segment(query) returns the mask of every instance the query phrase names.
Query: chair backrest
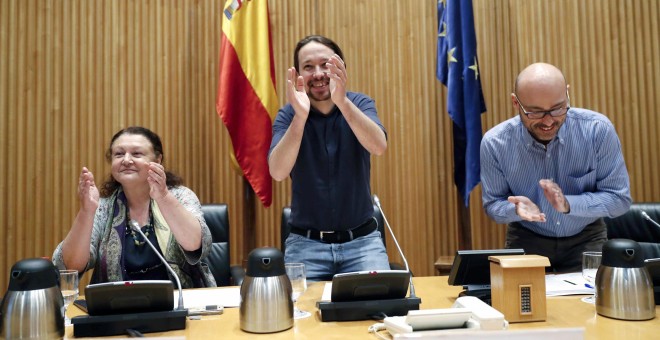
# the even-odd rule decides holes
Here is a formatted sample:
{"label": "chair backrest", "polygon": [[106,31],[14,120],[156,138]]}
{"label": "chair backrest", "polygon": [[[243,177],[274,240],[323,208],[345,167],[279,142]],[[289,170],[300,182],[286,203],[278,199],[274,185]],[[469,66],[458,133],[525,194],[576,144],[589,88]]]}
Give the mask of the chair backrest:
{"label": "chair backrest", "polygon": [[[285,248],[285,239],[289,236],[290,232],[290,228],[289,221],[290,221],[291,209],[288,205],[283,208],[281,219],[281,250],[284,254]],[[376,204],[373,205],[374,211],[374,216],[377,222],[377,226],[378,231],[380,231],[383,243],[386,247],[386,237],[383,214]]]}
{"label": "chair backrest", "polygon": [[205,204],[201,206],[204,218],[210,230],[212,237],[212,248],[209,256],[205,259],[215,279],[218,286],[225,286],[230,285],[231,275],[230,266],[229,231],[229,221],[227,204]]}
{"label": "chair backrest", "polygon": [[660,228],[644,218],[641,211],[645,212],[655,221],[660,222],[660,203],[633,203],[629,211],[623,215],[615,218],[611,218],[605,217],[604,220],[607,226],[608,239],[619,238],[624,238],[636,241],[641,245],[645,254],[645,258],[656,258],[660,257]]}

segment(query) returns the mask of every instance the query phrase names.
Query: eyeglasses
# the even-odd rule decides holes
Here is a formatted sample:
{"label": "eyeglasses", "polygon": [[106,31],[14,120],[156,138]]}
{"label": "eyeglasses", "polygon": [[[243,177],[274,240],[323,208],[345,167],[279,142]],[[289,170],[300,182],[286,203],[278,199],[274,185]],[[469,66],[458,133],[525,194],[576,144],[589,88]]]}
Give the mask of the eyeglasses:
{"label": "eyeglasses", "polygon": [[518,98],[516,93],[514,93],[515,98],[523,112],[529,119],[535,120],[544,118],[548,114],[553,117],[558,117],[563,115],[567,113],[570,108],[570,97],[567,90],[566,94],[567,98],[567,102],[565,106],[562,106],[556,109],[548,111],[542,111],[528,112],[524,107]]}

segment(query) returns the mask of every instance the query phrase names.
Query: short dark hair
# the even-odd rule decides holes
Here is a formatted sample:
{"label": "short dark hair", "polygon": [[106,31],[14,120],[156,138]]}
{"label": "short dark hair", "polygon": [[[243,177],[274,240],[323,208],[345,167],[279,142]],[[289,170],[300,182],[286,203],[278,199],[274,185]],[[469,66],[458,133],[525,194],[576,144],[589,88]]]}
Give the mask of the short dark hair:
{"label": "short dark hair", "polygon": [[[131,126],[118,131],[112,138],[105,155],[106,159],[109,163],[112,161],[112,145],[119,137],[125,134],[138,135],[144,136],[151,144],[154,150],[156,157],[161,156],[161,162],[164,162],[164,156],[162,143],[160,137],[152,131],[146,128],[138,126]],[[109,197],[122,185],[114,179],[111,173],[108,178],[101,187],[100,193],[102,197]],[[182,178],[171,172],[166,170],[166,184],[168,188],[184,184]]]}
{"label": "short dark hair", "polygon": [[344,62],[344,65],[346,65],[344,58],[343,53],[340,48],[335,42],[328,38],[320,35],[309,35],[298,42],[294,51],[294,66],[297,72],[299,72],[299,60],[298,56],[300,49],[306,45],[311,42],[316,42],[326,46],[333,50]]}

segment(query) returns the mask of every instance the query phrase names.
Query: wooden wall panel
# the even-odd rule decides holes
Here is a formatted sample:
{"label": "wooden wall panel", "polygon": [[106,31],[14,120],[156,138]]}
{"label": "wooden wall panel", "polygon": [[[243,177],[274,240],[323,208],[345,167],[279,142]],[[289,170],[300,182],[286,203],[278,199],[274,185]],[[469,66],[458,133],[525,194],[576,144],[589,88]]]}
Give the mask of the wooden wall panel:
{"label": "wooden wall panel", "polygon": [[[90,167],[100,184],[110,170],[103,157],[113,132],[128,125],[145,125],[162,135],[166,166],[183,176],[202,202],[226,202],[230,205],[232,263],[240,263],[249,251],[243,235],[250,198],[245,192],[244,181],[230,161],[231,141],[215,111],[222,0],[141,1],[0,0],[0,226],[3,237],[0,264],[0,289],[5,290],[10,266],[20,258],[51,255],[54,247],[66,234],[77,211],[76,184],[81,166]],[[436,1],[354,0],[269,1],[279,101],[284,104],[285,70],[291,66],[296,41],[308,34],[325,34],[340,43],[348,65],[350,89],[372,95],[388,132],[389,147],[385,155],[372,158],[372,189],[378,196],[416,275],[432,275],[436,256],[453,254],[457,248],[458,203],[453,182],[451,123],[446,113],[446,91],[435,78]],[[660,104],[660,31],[658,24],[660,2],[653,0],[473,0],[482,80],[488,111],[482,117],[484,131],[513,115],[509,97],[516,74],[530,62],[546,61],[562,67],[571,86],[571,104],[603,112],[612,120],[619,133],[630,176],[634,201],[660,201],[658,120],[654,111]],[[265,209],[256,201],[255,246],[279,246],[280,212],[290,201],[290,179],[274,185],[273,206]],[[503,246],[504,226],[494,224],[482,211],[479,186],[470,197],[473,248],[494,248]],[[389,255],[398,259],[393,246]]]}

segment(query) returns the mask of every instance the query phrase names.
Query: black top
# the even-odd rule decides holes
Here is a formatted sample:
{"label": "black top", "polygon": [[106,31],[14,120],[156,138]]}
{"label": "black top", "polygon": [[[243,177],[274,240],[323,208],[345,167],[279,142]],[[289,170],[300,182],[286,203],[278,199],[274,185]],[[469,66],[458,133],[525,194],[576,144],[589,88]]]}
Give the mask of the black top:
{"label": "black top", "polygon": [[[170,280],[166,268],[160,259],[149,245],[145,243],[143,238],[138,232],[126,230],[125,239],[123,250],[123,254],[125,267],[125,281],[146,280]],[[162,254],[153,225],[150,221],[148,225],[141,227],[141,229],[157,250]]]}

